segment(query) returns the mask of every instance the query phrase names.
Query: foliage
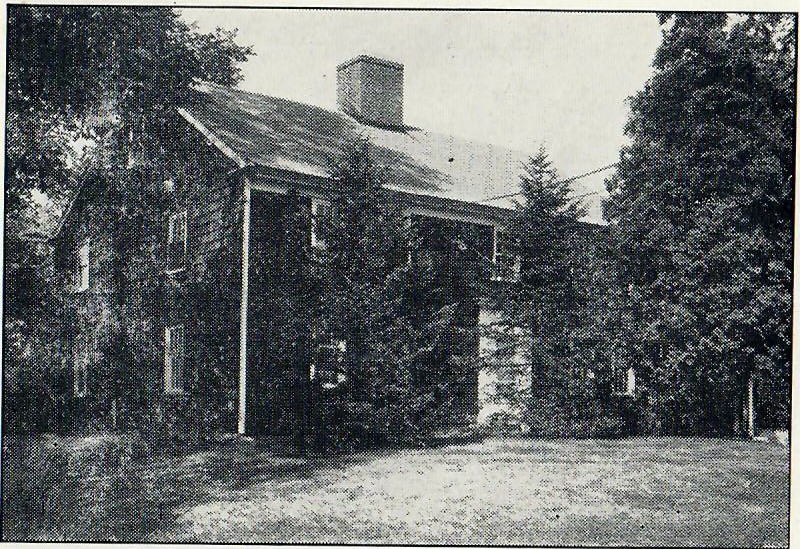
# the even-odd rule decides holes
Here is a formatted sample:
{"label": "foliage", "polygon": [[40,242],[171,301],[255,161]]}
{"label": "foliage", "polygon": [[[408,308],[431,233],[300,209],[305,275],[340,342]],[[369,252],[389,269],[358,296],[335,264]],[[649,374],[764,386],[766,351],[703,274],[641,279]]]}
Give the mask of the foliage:
{"label": "foliage", "polygon": [[[532,434],[551,436],[597,436],[610,429],[617,434],[624,429],[614,430],[612,423],[621,421],[611,398],[612,371],[606,367],[605,340],[597,324],[598,315],[604,315],[607,293],[608,261],[605,255],[605,235],[603,230],[585,225],[579,220],[586,214],[583,204],[573,196],[570,183],[560,179],[543,147],[527,162],[521,182],[521,200],[505,231],[515,236],[511,245],[514,254],[521,259],[519,278],[515,282],[499,285],[494,291],[495,305],[501,313],[502,332],[512,334],[515,328],[521,335],[501,341],[501,347],[515,346],[524,341],[530,371],[530,383],[505,395],[521,409]],[[592,426],[597,421],[608,423],[604,428]]]}
{"label": "foliage", "polygon": [[[368,141],[346,149],[346,154],[334,168],[334,177],[341,191],[317,221],[324,248],[316,253],[319,290],[314,307],[314,343],[342,342],[341,372],[345,380],[337,387],[325,390],[318,373],[314,394],[322,400],[320,417],[316,419],[319,446],[342,449],[389,444],[423,443],[454,409],[448,399],[455,398],[449,379],[473,370],[476,366],[454,355],[446,340],[458,322],[457,309],[475,296],[466,288],[453,289],[447,285],[459,284],[451,275],[469,273],[431,260],[433,251],[430,246],[433,227],[407,220],[397,196],[382,188],[386,175],[370,158]],[[444,246],[453,256],[455,244],[449,239]]]}
{"label": "foliage", "polygon": [[106,139],[128,147],[140,143],[143,134],[150,134],[191,94],[191,85],[198,79],[233,85],[241,78],[238,64],[253,52],[234,43],[235,33],[219,29],[213,34],[198,33],[183,22],[173,9],[158,7],[21,6],[10,6],[8,16],[8,47],[6,193],[7,206],[15,206],[27,190],[34,188],[56,196],[67,189],[69,162],[75,139]]}
{"label": "foliage", "polygon": [[[30,253],[34,247],[20,236],[36,227],[35,207],[44,200],[63,210],[79,190],[91,207],[86,209],[96,232],[110,235],[116,242],[105,252],[115,275],[113,286],[117,290],[105,320],[109,329],[100,343],[101,357],[92,373],[93,392],[104,401],[97,411],[106,421],[120,414],[117,406],[153,410],[151,397],[141,393],[141,380],[150,373],[140,368],[129,369],[130,363],[142,364],[138,348],[130,343],[140,327],[125,323],[132,309],[150,311],[167,289],[160,275],[159,232],[164,212],[171,204],[160,186],[175,145],[175,109],[191,97],[193,83],[206,80],[232,86],[240,79],[239,64],[253,52],[235,43],[235,32],[199,33],[183,22],[173,8],[153,7],[17,6],[8,9],[8,75],[5,207],[10,220],[18,220],[6,237],[7,280],[13,280],[6,295],[6,327],[18,327],[21,348],[46,348],[76,329],[76,318],[91,313],[62,298],[63,283],[56,268]],[[38,361],[26,360],[24,352],[5,353],[4,371],[15,378],[39,380],[45,388],[28,387],[22,392],[49,393],[56,378],[72,375],[58,368],[69,363],[67,346]],[[34,413],[21,403],[16,416]],[[32,375],[16,375],[13,371],[28,368]],[[83,201],[74,208],[84,212]],[[47,235],[53,227],[39,229]],[[61,395],[72,393],[61,386]]]}
{"label": "foliage", "polygon": [[3,462],[3,538],[20,541],[35,540],[72,540],[85,538],[87,531],[92,531],[92,539],[110,539],[109,532],[103,530],[112,524],[120,495],[134,493],[141,497],[144,484],[137,462],[147,461],[150,451],[142,439],[135,434],[64,438],[52,435],[32,436],[4,435],[2,452]]}
{"label": "foliage", "polygon": [[734,18],[721,14],[661,14],[663,40],[653,60],[654,74],[641,91],[630,99],[631,112],[625,131],[632,142],[621,150],[617,173],[606,183],[611,194],[605,214],[612,223],[620,261],[617,281],[622,321],[610,331],[610,338],[621,342],[620,359],[636,366],[649,381],[653,410],[663,430],[684,433],[734,432],[741,412],[743,390],[752,371],[784,386],[773,403],[773,416],[762,421],[784,424],[788,419],[791,326],[792,206],[795,116],[794,97],[795,32],[792,17],[773,14],[748,14]]}

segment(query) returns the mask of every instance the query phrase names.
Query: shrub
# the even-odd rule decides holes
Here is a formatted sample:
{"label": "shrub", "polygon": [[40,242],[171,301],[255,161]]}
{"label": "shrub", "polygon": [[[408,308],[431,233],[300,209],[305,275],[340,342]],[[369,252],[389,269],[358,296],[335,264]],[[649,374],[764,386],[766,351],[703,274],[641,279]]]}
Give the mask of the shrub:
{"label": "shrub", "polygon": [[75,540],[112,539],[111,532],[102,529],[102,524],[114,524],[109,518],[122,493],[143,493],[145,487],[139,466],[151,455],[148,446],[138,435],[127,434],[85,437],[29,436],[4,436],[2,451],[3,467],[2,480],[3,531],[5,540]]}

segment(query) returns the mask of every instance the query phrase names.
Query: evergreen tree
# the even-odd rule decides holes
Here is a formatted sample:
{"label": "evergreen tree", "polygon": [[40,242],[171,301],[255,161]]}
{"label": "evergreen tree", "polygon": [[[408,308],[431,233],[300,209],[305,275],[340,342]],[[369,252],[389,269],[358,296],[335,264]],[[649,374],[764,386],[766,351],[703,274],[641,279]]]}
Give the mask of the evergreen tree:
{"label": "evergreen tree", "polygon": [[625,323],[608,338],[625,343],[620,348],[621,360],[633,365],[648,383],[651,394],[651,428],[658,431],[690,433],[728,433],[741,428],[742,397],[751,375],[757,371],[774,390],[766,422],[788,422],[788,377],[790,369],[793,153],[795,124],[794,23],[792,17],[773,14],[659,14],[664,39],[653,60],[654,74],[642,90],[631,99],[631,113],[625,130],[631,141],[621,152],[617,173],[606,183],[611,194],[605,212],[614,227],[620,258],[618,286],[624,293]]}
{"label": "evergreen tree", "polygon": [[605,243],[607,236],[603,229],[581,222],[587,211],[573,191],[569,182],[560,179],[544,148],[528,160],[521,181],[521,198],[505,233],[512,236],[510,247],[520,259],[519,275],[515,283],[501,283],[496,289],[497,303],[508,333],[518,332],[519,336],[506,338],[506,345],[517,345],[521,337],[526,343],[531,371],[529,388],[516,393],[515,397],[526,411],[533,434],[553,436],[604,436],[618,433],[621,426],[609,424],[606,418],[608,411],[601,406],[602,399],[598,389],[601,380],[608,386],[610,376],[603,367],[605,361],[603,337],[598,331],[599,319],[609,310],[599,305],[608,302],[606,278],[608,271]]}
{"label": "evergreen tree", "polygon": [[345,153],[332,170],[339,191],[328,205],[315,211],[316,234],[322,243],[309,258],[309,265],[315,272],[310,281],[316,295],[309,317],[315,348],[315,372],[313,386],[314,428],[318,446],[327,449],[350,449],[382,445],[424,444],[452,411],[453,386],[463,376],[476,373],[474,364],[454,356],[452,334],[459,331],[459,312],[472,304],[478,287],[473,270],[447,266],[462,259],[458,243],[467,239],[469,229],[442,230],[441,224],[410,220],[398,195],[383,188],[388,174],[371,160],[369,142],[363,141],[345,147]]}

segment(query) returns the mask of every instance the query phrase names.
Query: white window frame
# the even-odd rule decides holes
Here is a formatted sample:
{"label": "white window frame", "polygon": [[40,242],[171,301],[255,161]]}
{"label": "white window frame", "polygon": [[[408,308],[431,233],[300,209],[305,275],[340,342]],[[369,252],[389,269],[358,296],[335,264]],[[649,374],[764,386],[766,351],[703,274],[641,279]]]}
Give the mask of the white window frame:
{"label": "white window frame", "polygon": [[634,396],[635,392],[636,384],[636,375],[635,370],[632,366],[627,369],[626,376],[626,390],[624,394],[627,396]]}
{"label": "white window frame", "polygon": [[[73,393],[76,398],[83,398],[87,396],[88,392],[88,373],[90,358],[89,342],[85,334],[77,337],[75,342],[76,346],[73,353]],[[81,391],[79,380],[83,382]]]}
{"label": "white window frame", "polygon": [[[164,391],[168,394],[183,394],[185,390],[186,372],[186,354],[185,350],[186,346],[185,328],[183,324],[176,324],[165,327],[164,350],[165,348],[164,371]],[[174,370],[173,366],[176,358],[172,353],[172,341],[176,332],[180,332],[182,337],[181,341],[183,345],[180,351],[182,354],[182,373],[179,386],[178,380],[174,374]]]}
{"label": "white window frame", "polygon": [[[329,342],[316,344],[314,350],[310,367],[310,379],[313,380],[316,378],[316,355],[319,349],[328,349],[332,351],[334,355],[338,356],[338,360],[342,360],[347,348],[347,342],[344,340],[331,339]],[[337,383],[332,383],[326,382],[321,384],[321,387],[325,389],[330,389],[334,388],[340,384],[346,379],[345,375],[339,372],[337,375]]]}
{"label": "white window frame", "polygon": [[311,216],[310,239],[310,245],[312,249],[324,250],[326,247],[326,242],[318,235],[318,213],[321,206],[330,206],[330,201],[318,198],[311,198]]}
{"label": "white window frame", "polygon": [[513,275],[509,277],[501,275],[498,271],[498,244],[498,234],[504,234],[505,232],[502,227],[494,226],[493,231],[492,267],[492,272],[491,281],[504,281],[513,282],[518,280],[521,268],[521,261],[518,255],[514,257]]}
{"label": "white window frame", "polygon": [[[188,219],[187,210],[185,210],[171,214],[168,219],[168,232],[167,239],[166,260],[167,264],[166,271],[169,274],[176,273],[184,270],[187,261],[188,239]],[[176,237],[174,228],[176,224],[175,221],[182,217],[183,219],[183,261],[181,265],[174,268],[170,268],[169,261],[170,246],[176,241]]]}
{"label": "white window frame", "polygon": [[625,397],[634,397],[636,393],[636,369],[632,366],[624,369],[615,367],[613,371],[613,386],[612,391],[614,395]]}
{"label": "white window frame", "polygon": [[89,239],[86,238],[81,241],[79,246],[75,249],[75,258],[76,262],[73,274],[73,288],[74,292],[83,292],[88,290],[90,285],[90,270],[91,244]]}

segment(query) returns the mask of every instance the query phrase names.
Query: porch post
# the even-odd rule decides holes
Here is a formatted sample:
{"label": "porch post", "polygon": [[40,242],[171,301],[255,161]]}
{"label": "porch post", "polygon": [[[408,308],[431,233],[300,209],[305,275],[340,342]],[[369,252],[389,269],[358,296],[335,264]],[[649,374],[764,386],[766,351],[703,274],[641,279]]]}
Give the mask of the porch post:
{"label": "porch post", "polygon": [[250,182],[245,179],[244,184],[244,195],[242,237],[242,270],[240,324],[239,369],[239,397],[238,420],[238,434],[245,434],[246,408],[247,359],[247,324],[248,302],[249,267],[250,208],[251,196],[251,189]]}

